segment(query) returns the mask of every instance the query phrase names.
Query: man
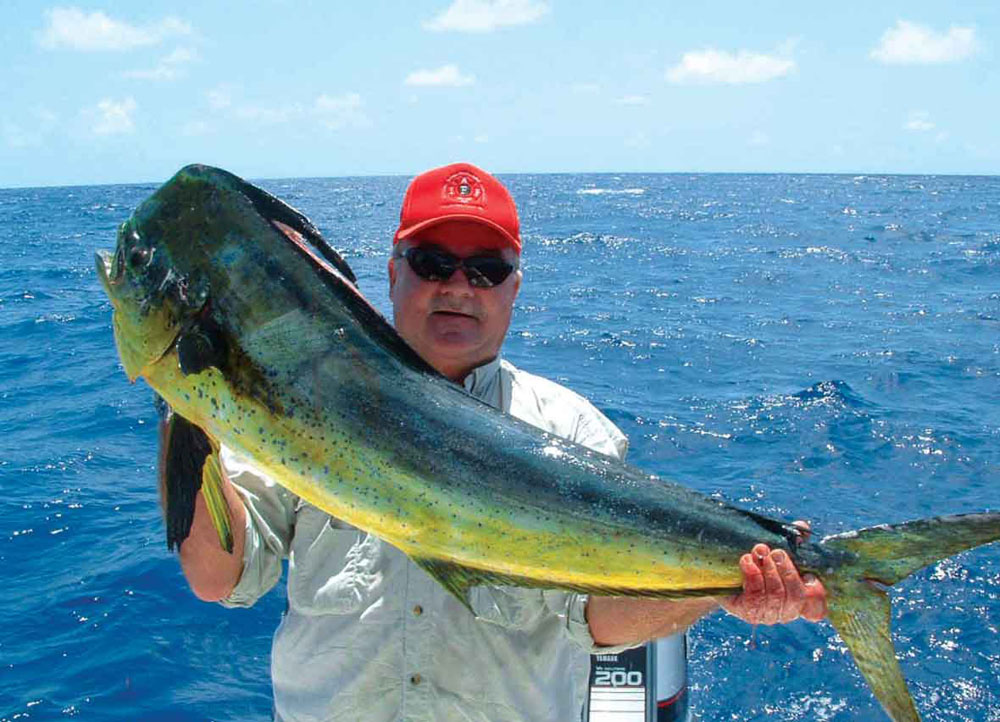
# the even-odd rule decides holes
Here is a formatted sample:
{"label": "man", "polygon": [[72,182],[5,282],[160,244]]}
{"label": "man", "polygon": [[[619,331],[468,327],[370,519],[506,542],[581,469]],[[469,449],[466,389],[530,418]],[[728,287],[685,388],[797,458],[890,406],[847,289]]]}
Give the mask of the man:
{"label": "man", "polygon": [[[518,588],[475,588],[471,597],[476,617],[395,548],[314,508],[266,479],[250,462],[224,451],[225,494],[234,518],[234,554],[222,552],[199,493],[192,532],[181,548],[181,564],[198,597],[232,606],[250,606],[280,579],[282,558],[288,560],[288,607],[273,641],[272,670],[276,720],[578,720],[585,696],[590,652],[615,650],[682,630],[721,603],[710,598],[684,601],[606,598]],[[517,369],[499,356],[521,282],[519,221],[513,200],[497,179],[472,165],[456,164],[421,173],[407,188],[388,269],[395,329],[434,368],[484,402],[555,434],[621,459],[628,445],[624,435],[586,400],[561,386]],[[752,623],[782,623],[803,616],[816,620],[824,615],[822,586],[803,582],[786,555],[760,545],[742,559],[745,593],[721,604]]]}

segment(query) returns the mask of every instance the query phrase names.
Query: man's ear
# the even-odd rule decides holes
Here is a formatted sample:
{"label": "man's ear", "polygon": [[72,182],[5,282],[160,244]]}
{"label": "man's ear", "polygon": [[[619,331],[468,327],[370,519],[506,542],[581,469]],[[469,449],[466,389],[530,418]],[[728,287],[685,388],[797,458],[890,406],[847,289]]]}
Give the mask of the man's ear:
{"label": "man's ear", "polygon": [[389,282],[389,293],[391,299],[396,280],[396,271],[394,262],[395,258],[391,255],[388,260],[387,266]]}

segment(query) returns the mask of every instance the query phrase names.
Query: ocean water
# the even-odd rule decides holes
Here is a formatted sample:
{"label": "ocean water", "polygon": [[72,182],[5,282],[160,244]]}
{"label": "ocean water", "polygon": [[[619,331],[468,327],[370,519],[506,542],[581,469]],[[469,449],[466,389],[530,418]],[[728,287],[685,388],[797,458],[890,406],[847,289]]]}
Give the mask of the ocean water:
{"label": "ocean water", "polygon": [[[525,279],[505,353],[516,365],[564,383],[588,397],[631,437],[630,460],[642,468],[771,516],[810,520],[819,535],[936,514],[1000,508],[1000,178],[788,175],[517,175],[505,177],[522,211]],[[285,602],[280,588],[249,610],[230,611],[195,600],[165,544],[155,488],[155,415],[148,387],[128,384],[114,352],[109,307],[93,272],[93,250],[113,248],[115,229],[155,185],[0,190],[0,720],[266,720],[270,713],[268,647]],[[829,624],[753,628],[717,614],[697,625],[690,634],[692,703],[705,720],[878,720],[882,714]],[[926,720],[1000,720],[1000,548],[989,547],[935,564],[893,589],[893,626],[904,673]],[[332,178],[266,181],[261,184],[310,216],[355,269],[365,295],[387,312],[386,253],[406,178]]]}

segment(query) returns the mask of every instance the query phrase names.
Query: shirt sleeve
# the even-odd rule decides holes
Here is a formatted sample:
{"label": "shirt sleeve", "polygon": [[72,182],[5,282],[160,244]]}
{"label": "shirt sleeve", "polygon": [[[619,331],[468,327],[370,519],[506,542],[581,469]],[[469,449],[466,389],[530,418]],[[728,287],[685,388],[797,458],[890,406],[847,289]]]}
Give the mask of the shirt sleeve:
{"label": "shirt sleeve", "polygon": [[247,510],[243,570],[239,581],[229,596],[219,602],[225,607],[249,607],[274,586],[280,578],[282,571],[282,560],[287,557],[293,531],[297,498],[246,461],[224,447],[220,455],[225,472],[239,494]]}

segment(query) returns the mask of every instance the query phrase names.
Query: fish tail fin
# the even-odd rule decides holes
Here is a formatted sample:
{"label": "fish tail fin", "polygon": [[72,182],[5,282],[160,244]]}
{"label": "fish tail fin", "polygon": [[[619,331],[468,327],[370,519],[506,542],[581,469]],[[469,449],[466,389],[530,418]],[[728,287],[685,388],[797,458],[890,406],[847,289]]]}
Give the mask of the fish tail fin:
{"label": "fish tail fin", "polygon": [[890,599],[885,587],[934,562],[965,550],[1000,539],[1000,513],[982,513],[940,517],[866,529],[824,539],[822,545],[833,552],[844,554],[844,563],[831,573],[825,574],[823,580],[828,590],[828,607],[830,621],[849,649],[876,697],[894,722],[919,722],[920,718],[899,667],[890,631]]}
{"label": "fish tail fin", "polygon": [[189,535],[194,516],[197,491],[202,491],[214,527],[219,537],[221,547],[231,554],[233,547],[233,539],[229,510],[222,491],[222,471],[217,449],[205,432],[179,415],[164,409],[165,417],[161,440],[161,451],[159,467],[159,483],[168,549],[179,550],[181,544]]}
{"label": "fish tail fin", "polygon": [[829,619],[851,652],[857,665],[877,698],[894,722],[919,722],[920,718],[899,667],[890,631],[890,601],[887,593],[872,582],[844,580],[844,583],[827,583]]}

